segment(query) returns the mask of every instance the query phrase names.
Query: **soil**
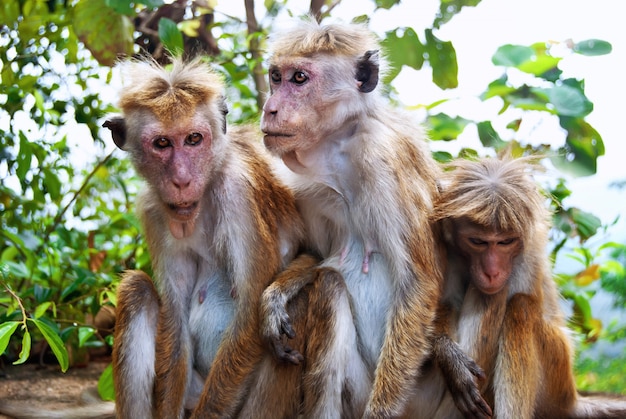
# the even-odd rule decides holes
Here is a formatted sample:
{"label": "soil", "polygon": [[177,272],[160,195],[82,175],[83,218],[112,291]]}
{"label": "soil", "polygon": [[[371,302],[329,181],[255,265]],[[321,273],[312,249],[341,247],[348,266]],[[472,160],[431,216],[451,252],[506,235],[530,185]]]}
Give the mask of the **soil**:
{"label": "soil", "polygon": [[[69,368],[64,374],[58,365],[41,365],[34,363],[19,365],[13,365],[7,362],[0,369],[0,399],[22,401],[33,407],[41,407],[51,410],[78,405],[81,393],[88,388],[95,388],[102,372],[110,362],[110,358],[103,357],[88,362],[85,366]],[[8,417],[0,414],[0,419],[7,419]]]}

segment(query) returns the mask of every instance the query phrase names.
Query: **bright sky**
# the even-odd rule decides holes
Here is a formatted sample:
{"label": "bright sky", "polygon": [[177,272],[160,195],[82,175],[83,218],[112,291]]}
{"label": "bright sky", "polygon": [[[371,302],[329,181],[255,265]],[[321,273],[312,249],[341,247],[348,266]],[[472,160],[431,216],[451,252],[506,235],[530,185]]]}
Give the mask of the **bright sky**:
{"label": "bright sky", "polygon": [[[536,42],[572,40],[576,42],[594,38],[609,41],[614,48],[610,55],[595,57],[586,57],[575,54],[568,56],[562,61],[561,68],[567,76],[585,79],[586,94],[594,104],[594,110],[586,119],[602,135],[607,153],[598,160],[598,175],[573,180],[568,183],[573,192],[566,204],[594,213],[607,224],[620,215],[626,217],[626,191],[608,187],[611,181],[626,180],[626,163],[622,161],[626,153],[626,140],[622,131],[622,115],[612,108],[620,104],[626,96],[623,72],[626,55],[626,34],[623,29],[622,2],[618,0],[483,0],[478,6],[465,8],[435,34],[439,39],[452,41],[456,50],[459,66],[459,88],[452,91],[442,91],[432,83],[429,68],[418,71],[404,69],[394,84],[404,105],[428,104],[443,98],[465,98],[479,95],[489,83],[501,75],[503,70],[491,64],[491,57],[498,47],[505,44],[529,45]],[[383,10],[374,11],[373,1],[357,0],[344,0],[331,14],[347,21],[358,14],[368,14],[371,18],[370,27],[379,34],[396,27],[412,26],[421,38],[424,29],[430,26],[438,7],[439,0],[404,0],[389,11]],[[482,111],[494,116],[500,104],[485,104],[476,101],[459,100],[441,109],[450,113],[458,112],[462,116],[479,120]],[[550,142],[553,137],[559,145],[563,142],[562,134],[545,124],[528,130],[535,142]],[[243,16],[243,2],[220,0],[217,10],[231,9],[235,14]],[[621,220],[611,231],[613,237],[622,242],[626,239],[626,220]],[[306,12],[309,0],[289,0],[288,5],[296,14]],[[478,148],[478,143],[467,138],[476,136],[472,130],[455,144]],[[258,2],[258,14],[262,13],[262,2]],[[598,238],[600,243],[606,239]]]}

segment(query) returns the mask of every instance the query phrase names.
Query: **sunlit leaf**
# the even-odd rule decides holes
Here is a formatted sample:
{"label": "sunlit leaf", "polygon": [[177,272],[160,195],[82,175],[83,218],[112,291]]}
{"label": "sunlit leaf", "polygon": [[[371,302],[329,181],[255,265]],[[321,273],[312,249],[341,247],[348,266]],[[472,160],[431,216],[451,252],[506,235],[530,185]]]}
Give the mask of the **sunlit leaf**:
{"label": "sunlit leaf", "polygon": [[28,319],[35,324],[44,337],[46,341],[49,345],[61,367],[62,371],[65,372],[69,365],[69,359],[68,354],[63,342],[57,333],[45,323],[39,320],[35,319]]}
{"label": "sunlit leaf", "polygon": [[5,323],[0,324],[0,355],[2,355],[6,349],[9,343],[11,337],[21,323],[16,321],[3,322]]}
{"label": "sunlit leaf", "polygon": [[506,146],[506,142],[502,140],[498,133],[493,127],[490,121],[482,121],[477,124],[478,132],[481,143],[486,147],[490,147],[498,150]]}
{"label": "sunlit leaf", "polygon": [[158,29],[159,37],[166,48],[169,51],[174,55],[178,55],[182,53],[184,49],[183,36],[181,32],[178,28],[176,22],[168,18],[163,17],[159,20]]}
{"label": "sunlit leaf", "polygon": [[31,337],[28,329],[25,329],[22,340],[22,347],[19,356],[18,360],[14,361],[13,364],[16,365],[25,363],[28,359],[30,355],[31,347]]}
{"label": "sunlit leaf", "polygon": [[593,109],[593,105],[587,98],[581,89],[563,84],[546,89],[543,89],[549,98],[550,103],[554,106],[557,113],[564,116],[583,117],[589,114]]}
{"label": "sunlit leaf", "polygon": [[78,330],[79,347],[83,347],[86,342],[95,334],[96,330],[92,327],[79,327]]}
{"label": "sunlit leaf", "polygon": [[605,55],[611,53],[612,49],[612,45],[606,41],[594,39],[588,39],[590,40],[581,41],[575,44],[573,48],[573,51],[582,55],[588,56],[592,56]]}
{"label": "sunlit leaf", "polygon": [[438,140],[449,141],[457,138],[471,121],[460,117],[453,118],[448,115],[441,113],[428,116],[428,126],[431,128],[429,132],[429,138],[433,140]]}
{"label": "sunlit leaf", "polygon": [[601,220],[596,216],[588,212],[583,211],[577,208],[570,208],[568,211],[572,219],[576,225],[577,229],[582,241],[584,241],[595,235],[602,224]]}
{"label": "sunlit leaf", "polygon": [[433,82],[439,87],[443,89],[449,89],[458,87],[458,68],[456,52],[451,42],[444,42],[434,36],[431,29],[425,30],[426,43],[425,47],[428,54],[428,60],[432,68],[433,74]]}
{"label": "sunlit leaf", "polygon": [[20,149],[16,159],[18,164],[18,166],[16,170],[16,174],[22,183],[26,182],[26,175],[29,171],[31,167],[32,157],[32,150],[31,145],[26,136],[20,130]]}
{"label": "sunlit leaf", "polygon": [[109,364],[104,370],[101,375],[98,381],[98,393],[103,400],[107,401],[111,401],[115,400],[115,394],[113,382],[113,375],[112,364]]}
{"label": "sunlit leaf", "polygon": [[576,285],[581,286],[585,286],[589,285],[600,278],[600,266],[597,264],[593,264],[577,274],[574,279]]}
{"label": "sunlit leaf", "polygon": [[38,319],[38,318],[42,317],[52,304],[53,303],[49,301],[41,304],[36,307],[34,314],[34,318]]}
{"label": "sunlit leaf", "polygon": [[525,62],[530,60],[535,54],[535,52],[531,47],[507,44],[498,48],[492,59],[494,65],[509,67],[517,67]]}
{"label": "sunlit leaf", "polygon": [[115,12],[106,5],[106,0],[81,0],[74,6],[72,21],[74,29],[78,37],[85,45],[100,64],[112,67],[120,55],[131,55],[133,51],[134,40],[133,36],[134,26],[128,17]]}
{"label": "sunlit leaf", "polygon": [[406,65],[414,69],[418,70],[422,68],[424,61],[424,48],[413,28],[399,28],[395,30],[387,32],[383,44],[387,57],[386,57],[391,66],[384,82],[388,83],[396,77],[400,73],[402,66]]}

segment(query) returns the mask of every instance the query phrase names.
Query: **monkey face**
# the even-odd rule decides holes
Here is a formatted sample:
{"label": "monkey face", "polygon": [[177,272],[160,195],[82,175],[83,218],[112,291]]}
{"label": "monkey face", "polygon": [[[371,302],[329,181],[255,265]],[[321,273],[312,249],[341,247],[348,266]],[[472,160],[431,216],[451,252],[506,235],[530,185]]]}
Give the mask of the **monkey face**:
{"label": "monkey face", "polygon": [[474,285],[483,293],[489,295],[494,294],[503,289],[512,273],[515,258],[521,250],[521,239],[513,233],[501,232],[467,222],[457,224],[456,240],[457,246],[469,261],[471,278]]}

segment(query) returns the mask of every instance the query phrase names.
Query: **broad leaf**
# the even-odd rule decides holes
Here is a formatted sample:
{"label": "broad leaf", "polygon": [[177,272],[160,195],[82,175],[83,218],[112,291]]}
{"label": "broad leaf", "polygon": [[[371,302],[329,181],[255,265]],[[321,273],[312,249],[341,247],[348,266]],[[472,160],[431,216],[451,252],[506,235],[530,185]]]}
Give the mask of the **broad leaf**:
{"label": "broad leaf", "polygon": [[98,392],[101,398],[106,401],[111,401],[115,400],[115,395],[113,381],[112,364],[109,364],[102,373],[98,381]]}
{"label": "broad leaf", "polygon": [[174,55],[180,55],[184,50],[184,44],[182,32],[178,28],[176,22],[168,18],[163,17],[159,20],[158,29],[159,37],[167,50]]}
{"label": "broad leaf", "polygon": [[588,56],[592,56],[605,55],[611,53],[612,49],[612,45],[608,42],[602,40],[592,39],[582,41],[575,44],[573,48],[573,51],[582,55]]}
{"label": "broad leaf", "polygon": [[11,321],[0,324],[0,355],[2,355],[6,349],[9,343],[11,337],[21,323],[16,321]]}
{"label": "broad leaf", "polygon": [[57,333],[49,326],[45,323],[39,320],[35,319],[29,319],[29,321],[32,321],[37,327],[42,334],[52,350],[58,361],[60,365],[63,372],[65,372],[69,366],[69,361],[68,354],[63,342]]}
{"label": "broad leaf", "polygon": [[134,42],[133,38],[134,26],[128,17],[115,12],[106,5],[107,0],[81,0],[74,6],[72,21],[74,29],[78,37],[85,45],[100,64],[108,66],[113,66],[120,55],[132,55]]}
{"label": "broad leaf", "polygon": [[13,364],[16,365],[25,363],[28,359],[30,355],[31,347],[31,337],[28,329],[24,329],[24,334],[22,340],[22,348],[20,352],[18,360],[14,361]]}
{"label": "broad leaf", "polygon": [[428,54],[428,59],[433,71],[433,82],[439,87],[443,89],[449,89],[458,87],[458,66],[456,56],[456,52],[451,42],[445,42],[440,40],[433,35],[431,29],[425,31],[426,43],[426,50]]}
{"label": "broad leaf", "polygon": [[483,146],[492,148],[498,150],[504,147],[507,143],[501,139],[499,135],[495,130],[492,125],[490,121],[478,122],[477,127],[480,140]]}
{"label": "broad leaf", "polygon": [[396,77],[400,73],[402,66],[406,65],[419,71],[422,67],[424,62],[424,48],[413,28],[404,28],[387,32],[383,44],[389,62],[391,66],[384,80],[388,83]]}

